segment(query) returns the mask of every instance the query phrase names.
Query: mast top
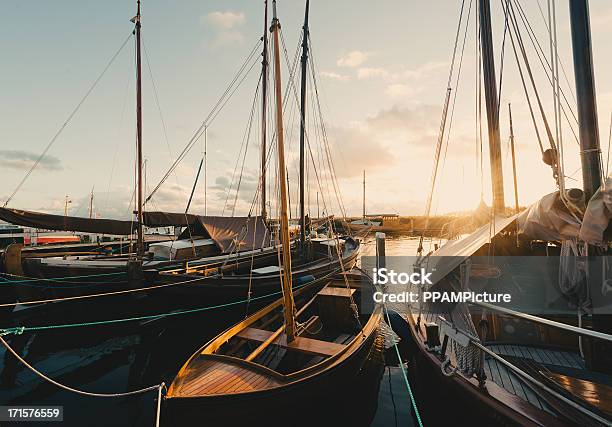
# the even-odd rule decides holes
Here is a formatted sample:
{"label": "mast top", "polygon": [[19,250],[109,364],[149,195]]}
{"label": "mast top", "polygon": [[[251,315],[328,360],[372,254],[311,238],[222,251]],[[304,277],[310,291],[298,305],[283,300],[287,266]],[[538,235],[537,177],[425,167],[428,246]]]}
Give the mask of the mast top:
{"label": "mast top", "polygon": [[137,13],[130,21],[138,26],[140,26],[141,16],[141,1],[139,0],[137,0]]}
{"label": "mast top", "polygon": [[276,0],[273,0],[272,3],[273,11],[273,15],[271,27],[271,31],[273,31],[274,30],[276,26],[280,27],[280,23],[277,16]]}

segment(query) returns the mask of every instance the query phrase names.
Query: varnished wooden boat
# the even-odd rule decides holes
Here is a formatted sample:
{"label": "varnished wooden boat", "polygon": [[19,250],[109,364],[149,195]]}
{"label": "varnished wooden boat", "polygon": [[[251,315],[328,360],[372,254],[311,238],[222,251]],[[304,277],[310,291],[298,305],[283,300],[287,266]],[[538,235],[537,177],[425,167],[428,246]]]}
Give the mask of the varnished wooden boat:
{"label": "varnished wooden boat", "polygon": [[[166,395],[163,421],[165,425],[193,425],[204,422],[211,425],[227,425],[244,424],[247,416],[252,424],[273,425],[280,424],[308,424],[325,415],[315,411],[319,404],[334,402],[346,391],[368,357],[377,334],[381,317],[381,307],[371,302],[374,288],[370,280],[358,272],[336,275],[332,280],[314,282],[294,293],[298,329],[294,340],[287,343],[283,321],[283,299],[278,300],[220,334],[200,349],[186,362],[172,382]],[[313,410],[295,414],[296,402],[306,403]],[[353,300],[359,309],[358,321],[351,305]],[[283,417],[289,413],[293,413],[290,423]]]}
{"label": "varnished wooden boat", "polygon": [[[269,261],[264,267],[258,268],[256,263],[251,270],[251,262],[247,260],[234,270],[221,270],[220,267],[208,266],[166,271],[157,275],[156,283],[164,283],[186,282],[185,286],[169,287],[163,290],[164,294],[182,298],[191,297],[205,298],[209,303],[220,303],[245,299],[249,293],[252,298],[260,298],[265,295],[280,292],[280,268],[276,265],[279,257],[275,252],[273,261]],[[294,253],[292,257],[292,279],[296,288],[313,281],[331,277],[341,271],[353,268],[356,263],[360,248],[360,242],[351,238],[342,238],[341,243],[341,262],[335,250],[331,253],[314,252],[312,260],[303,259]]]}
{"label": "varnished wooden boat", "polygon": [[[0,295],[0,303],[60,298],[127,290],[165,283],[170,281],[159,280],[158,271],[183,267],[190,261],[145,261],[142,266],[144,273],[131,276],[128,269],[128,257],[115,256],[110,258],[90,257],[75,261],[74,257],[26,258],[19,260],[19,267],[24,266],[16,275],[3,275],[4,286]],[[253,251],[245,251],[229,255],[221,255],[198,259],[192,261],[198,268],[217,269],[227,274],[251,267],[259,267],[269,265],[277,261],[277,248],[270,247]]]}
{"label": "varnished wooden boat", "polygon": [[[408,347],[408,369],[410,378],[425,425],[447,425],[451,422],[461,424],[512,426],[593,426],[612,425],[612,375],[592,366],[603,361],[580,356],[577,338],[568,336],[546,322],[570,323],[567,315],[550,314],[536,322],[492,310],[493,304],[484,309],[478,306],[462,309],[459,304],[426,304],[410,307],[406,317],[409,333],[405,340]],[[554,255],[555,246],[548,247],[550,256],[540,257],[529,246],[517,248],[515,235],[511,232],[512,220],[497,221],[499,234],[469,257],[454,257],[476,265],[487,257],[491,247],[498,253],[509,255],[529,255],[539,270],[530,274],[530,282],[542,287],[548,285],[547,276],[558,277],[559,257]],[[483,270],[463,270],[459,264],[451,271],[446,272],[444,258],[437,262],[435,252],[430,259],[444,276],[435,281],[430,291],[447,292],[463,288],[461,282],[467,271],[471,289],[485,288],[491,292],[498,291],[496,282],[505,278],[525,277],[526,270],[518,270],[515,263],[495,272],[495,278],[482,276]],[[448,345],[444,345],[444,323],[453,327],[455,336],[470,337],[488,351],[460,344],[460,340],[450,336]],[[458,242],[455,247],[476,248],[478,243],[478,231],[462,243]],[[448,412],[436,411],[437,406],[443,404]],[[584,341],[585,355],[592,348]],[[531,264],[523,258],[517,258],[521,264]],[[526,293],[530,284],[524,282],[523,287]],[[470,332],[469,324],[479,326]],[[489,225],[485,225],[480,231],[487,232]],[[518,372],[515,367],[528,375],[530,379]],[[440,399],[441,391],[449,398]],[[585,319],[585,327],[591,326],[589,320]],[[541,267],[548,264],[549,270]]]}

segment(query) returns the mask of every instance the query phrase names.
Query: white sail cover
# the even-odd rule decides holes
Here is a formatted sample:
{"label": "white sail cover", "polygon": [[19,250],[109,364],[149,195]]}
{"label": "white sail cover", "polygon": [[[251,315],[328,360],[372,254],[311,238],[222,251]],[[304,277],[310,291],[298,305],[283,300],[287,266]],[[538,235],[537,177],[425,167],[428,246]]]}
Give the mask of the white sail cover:
{"label": "white sail cover", "polygon": [[523,211],[517,218],[517,228],[519,235],[523,236],[531,240],[562,240],[579,237],[580,223],[566,209],[559,197],[559,191],[546,195]]}
{"label": "white sail cover", "polygon": [[578,239],[590,244],[600,245],[604,240],[604,233],[612,218],[612,178],[608,177],[603,185],[594,195],[589,202],[581,222],[568,212],[560,198],[558,191],[547,195],[543,197],[520,214],[517,219],[517,227],[519,235],[532,240],[556,240],[561,241],[571,239]]}
{"label": "white sail cover", "polygon": [[612,177],[607,177],[604,183],[592,197],[586,209],[579,235],[580,239],[588,243],[595,244],[599,244],[603,243],[604,237],[604,233],[608,226],[612,217]]}

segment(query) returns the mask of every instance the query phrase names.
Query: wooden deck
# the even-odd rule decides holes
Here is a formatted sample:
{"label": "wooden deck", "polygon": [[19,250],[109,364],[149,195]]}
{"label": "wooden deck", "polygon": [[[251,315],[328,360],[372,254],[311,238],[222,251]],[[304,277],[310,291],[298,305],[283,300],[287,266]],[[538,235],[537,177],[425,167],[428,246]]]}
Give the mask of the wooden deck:
{"label": "wooden deck", "polygon": [[[584,369],[584,363],[580,356],[574,352],[565,351],[519,345],[490,344],[486,346],[491,350],[502,356],[508,356],[526,360],[531,360],[540,364],[547,365],[553,365],[570,368],[580,369]],[[533,389],[528,383],[504,365],[496,360],[487,356],[485,360],[484,368],[486,376],[507,391],[517,396],[530,403],[536,407],[550,413],[555,413],[547,404]]]}
{"label": "wooden deck", "polygon": [[281,385],[282,382],[265,372],[231,360],[216,360],[203,357],[192,361],[188,369],[183,375],[179,382],[175,381],[176,385],[168,392],[174,397],[190,397],[240,393],[262,390]]}
{"label": "wooden deck", "polygon": [[571,377],[565,375],[553,373],[545,373],[547,377],[554,381],[573,395],[604,412],[609,415],[612,415],[612,387],[605,385]]}

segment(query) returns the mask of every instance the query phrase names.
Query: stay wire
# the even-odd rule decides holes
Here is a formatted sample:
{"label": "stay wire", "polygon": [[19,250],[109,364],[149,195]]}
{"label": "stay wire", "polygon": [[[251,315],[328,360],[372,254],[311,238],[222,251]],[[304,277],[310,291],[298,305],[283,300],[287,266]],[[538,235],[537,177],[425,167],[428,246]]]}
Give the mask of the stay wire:
{"label": "stay wire", "polygon": [[98,76],[75,107],[71,112],[66,120],[52,138],[43,151],[31,167],[5,202],[3,206],[5,208],[8,204],[22,187],[31,174],[36,168],[56,141],[66,127],[95,88],[119,55],[132,37],[134,32],[130,32],[128,36],[111,58],[106,65],[103,70]]}

